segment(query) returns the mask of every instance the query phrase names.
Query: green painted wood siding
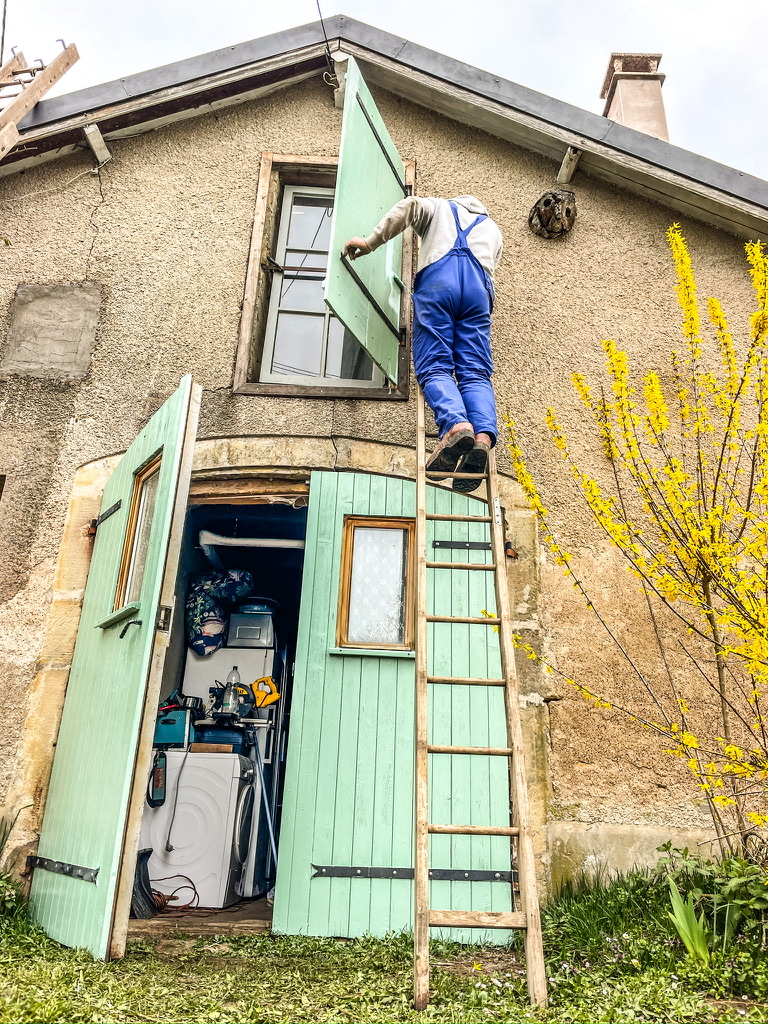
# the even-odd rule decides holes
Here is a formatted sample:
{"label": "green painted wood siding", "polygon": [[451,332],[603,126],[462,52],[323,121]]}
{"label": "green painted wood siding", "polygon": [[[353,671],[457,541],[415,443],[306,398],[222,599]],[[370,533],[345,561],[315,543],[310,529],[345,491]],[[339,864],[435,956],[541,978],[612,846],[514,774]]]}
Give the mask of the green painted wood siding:
{"label": "green painted wood siding", "polygon": [[[412,884],[409,880],[312,878],[312,864],[403,868],[413,866],[414,658],[334,653],[344,515],[411,517],[415,514],[415,483],[401,479],[363,474],[319,472],[312,474],[294,689],[273,927],[280,933],[347,936],[380,934],[412,928]],[[431,820],[437,823],[508,824],[509,792],[505,759],[475,756],[431,755]],[[506,746],[502,689],[433,685],[430,710],[432,743]],[[433,623],[430,636],[430,670],[433,674],[499,676],[498,636],[491,627]],[[492,573],[429,570],[429,613],[472,616],[495,611]],[[497,837],[433,836],[432,867],[467,869],[510,870],[510,841]],[[504,882],[432,882],[432,905],[439,909],[510,910],[511,890]],[[429,558],[436,561],[490,561],[490,552],[431,548],[432,539],[489,541],[486,525],[429,522],[428,529]],[[429,486],[428,511],[482,514],[485,506],[468,497]],[[504,941],[508,933],[444,930],[441,935],[461,941]]]}
{"label": "green painted wood siding", "polygon": [[[119,462],[105,488],[102,512],[121,499],[122,507],[98,527],[59,733],[38,852],[39,856],[98,870],[96,884],[36,868],[31,891],[32,915],[50,936],[68,946],[85,946],[97,959],[107,956],[114,901],[146,683],[155,633],[155,621],[166,556],[192,385],[190,377],[185,377],[179,389],[151,419]],[[97,626],[112,611],[136,471],[158,452],[162,452],[157,494],[138,608],[109,627]],[[131,625],[121,640],[120,633],[130,619],[141,619],[141,626]]]}
{"label": "green painted wood siding", "polygon": [[[368,293],[363,290],[340,258],[344,245],[353,236],[366,236],[393,205],[404,198],[404,165],[371,96],[354,58],[349,57],[346,76],[343,119],[329,253],[329,263],[324,295],[328,306],[366,350],[388,379],[398,384],[399,342],[397,332],[400,326],[402,293],[398,281],[402,273],[402,236],[397,236],[374,252],[354,262],[353,267]],[[372,296],[386,319],[375,308],[368,296]]]}

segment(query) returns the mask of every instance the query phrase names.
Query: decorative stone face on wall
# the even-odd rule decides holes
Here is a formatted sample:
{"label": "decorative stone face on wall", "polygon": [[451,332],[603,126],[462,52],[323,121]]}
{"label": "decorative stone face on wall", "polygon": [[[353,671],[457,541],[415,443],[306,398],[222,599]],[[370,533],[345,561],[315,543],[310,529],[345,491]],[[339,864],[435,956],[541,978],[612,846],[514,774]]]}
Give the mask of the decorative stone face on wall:
{"label": "decorative stone face on wall", "polygon": [[88,282],[81,284],[38,285],[20,284],[13,299],[6,347],[0,367],[2,373],[54,379],[83,378],[88,372],[95,339],[101,301],[101,289],[98,284]]}

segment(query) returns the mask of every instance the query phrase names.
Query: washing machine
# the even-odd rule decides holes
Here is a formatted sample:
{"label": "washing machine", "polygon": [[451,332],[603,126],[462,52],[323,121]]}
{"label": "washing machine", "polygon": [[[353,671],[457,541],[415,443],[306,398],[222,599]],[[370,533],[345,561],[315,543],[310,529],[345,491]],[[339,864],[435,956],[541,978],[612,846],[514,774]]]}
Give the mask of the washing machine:
{"label": "washing machine", "polygon": [[179,888],[178,906],[193,901],[191,888],[179,889],[189,878],[198,893],[198,907],[222,908],[238,900],[237,891],[248,855],[254,813],[254,763],[249,759],[233,753],[193,753],[182,750],[168,750],[167,754],[166,799],[162,806],[154,808],[145,806],[141,835],[141,848],[153,848],[147,867],[152,888],[169,895]]}

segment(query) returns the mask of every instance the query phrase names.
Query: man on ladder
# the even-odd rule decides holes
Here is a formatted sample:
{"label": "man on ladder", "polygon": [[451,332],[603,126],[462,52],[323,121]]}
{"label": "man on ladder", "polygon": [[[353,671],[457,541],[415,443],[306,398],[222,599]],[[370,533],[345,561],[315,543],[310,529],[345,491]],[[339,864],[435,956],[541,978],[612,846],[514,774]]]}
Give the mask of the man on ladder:
{"label": "man on ladder", "polygon": [[[417,555],[416,592],[414,907],[414,1008],[424,1010],[429,1000],[429,931],[430,927],[524,928],[528,988],[532,1004],[546,1006],[547,990],[528,803],[513,636],[512,612],[505,567],[503,521],[493,449],[497,434],[495,402],[491,385],[490,316],[493,303],[493,272],[503,249],[500,231],[476,197],[464,196],[451,200],[410,197],[394,205],[368,238],[353,237],[345,244],[344,255],[353,259],[372,251],[411,225],[422,238],[414,290],[414,365],[423,394],[434,413],[441,440],[427,463],[424,402],[417,401],[416,545]],[[508,836],[519,883],[512,912],[443,910],[430,907],[430,835]],[[509,760],[510,824],[433,823],[430,819],[429,756],[505,757]],[[507,747],[436,745],[429,741],[429,691],[432,686],[502,686],[507,737]],[[500,677],[479,677],[433,675],[427,648],[429,632],[441,623],[499,629]],[[427,576],[447,572],[493,572],[497,612],[495,616],[429,614]],[[445,521],[488,525],[492,562],[430,561],[427,554],[427,523]],[[468,493],[485,483],[487,511],[444,514],[427,510],[427,482],[451,476],[454,490]]]}
{"label": "man on ladder", "polygon": [[478,488],[497,434],[496,406],[490,379],[493,371],[490,332],[494,297],[493,274],[502,252],[502,233],[481,202],[473,196],[466,195],[451,199],[408,197],[395,204],[367,238],[355,237],[348,241],[343,252],[352,260],[375,250],[411,225],[421,239],[413,296],[414,311],[413,356],[417,380],[435,417],[440,440],[426,467],[434,480],[437,472],[479,474],[475,479],[454,479],[454,490],[467,493]]}

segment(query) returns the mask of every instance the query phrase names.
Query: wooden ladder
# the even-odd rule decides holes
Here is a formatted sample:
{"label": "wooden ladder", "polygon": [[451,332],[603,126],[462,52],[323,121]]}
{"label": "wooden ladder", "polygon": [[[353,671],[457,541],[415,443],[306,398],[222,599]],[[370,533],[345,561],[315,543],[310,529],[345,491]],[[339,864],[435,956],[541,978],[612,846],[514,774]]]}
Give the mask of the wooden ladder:
{"label": "wooden ladder", "polygon": [[29,66],[22,52],[15,54],[0,67],[0,161],[15,146],[20,137],[17,126],[42,97],[65,73],[79,58],[75,44],[68,45],[49,65],[37,64]]}
{"label": "wooden ladder", "polygon": [[[452,515],[427,513],[426,431],[424,398],[419,390],[417,405],[417,514],[416,518],[417,576],[415,815],[414,912],[414,1007],[420,1010],[426,1008],[429,997],[429,927],[522,929],[525,933],[526,973],[531,1004],[546,1006],[547,989],[529,814],[510,603],[505,564],[504,537],[494,453],[490,456],[485,474],[448,473],[448,477],[469,479],[481,477],[485,484],[488,515]],[[512,845],[512,865],[517,867],[519,893],[512,912],[479,912],[430,909],[429,836],[436,834],[491,836],[508,836]],[[486,826],[431,823],[429,812],[428,762],[430,754],[494,755],[509,758],[511,822],[508,826]],[[431,745],[428,736],[428,693],[430,684],[449,684],[459,686],[502,686],[505,697],[507,748]],[[434,676],[428,673],[427,630],[429,622],[464,623],[498,628],[502,672],[500,679]],[[451,617],[427,615],[427,573],[443,570],[493,572],[497,606],[496,617]],[[492,563],[434,562],[427,560],[427,521],[482,523],[490,526]]]}

